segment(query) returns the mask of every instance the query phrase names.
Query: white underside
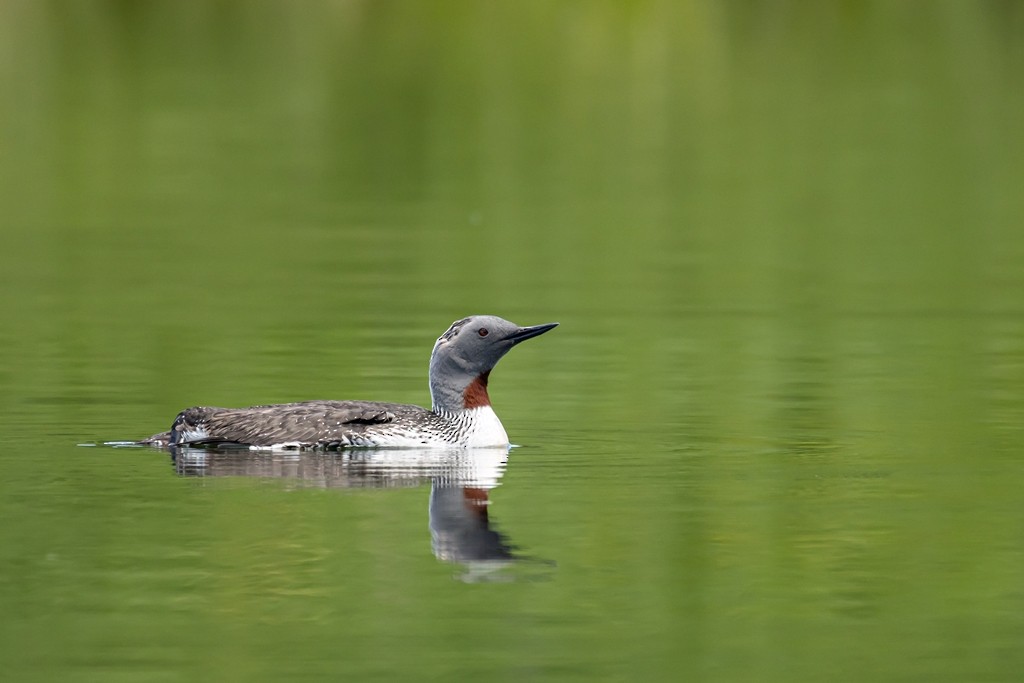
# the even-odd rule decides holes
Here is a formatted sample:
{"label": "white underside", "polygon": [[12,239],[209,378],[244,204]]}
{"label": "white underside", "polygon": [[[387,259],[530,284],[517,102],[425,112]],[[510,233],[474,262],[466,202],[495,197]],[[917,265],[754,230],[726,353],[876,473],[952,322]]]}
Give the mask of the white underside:
{"label": "white underside", "polygon": [[391,425],[382,426],[380,433],[370,430],[360,435],[352,435],[345,445],[357,447],[420,448],[450,448],[454,446],[472,448],[508,447],[509,443],[508,437],[498,417],[489,405],[460,412],[451,419],[460,426],[456,434],[438,434],[416,429],[406,431]]}
{"label": "white underside", "polygon": [[470,417],[470,427],[465,431],[464,438],[459,444],[468,447],[506,447],[510,444],[507,434],[493,409],[489,405],[468,410]]}

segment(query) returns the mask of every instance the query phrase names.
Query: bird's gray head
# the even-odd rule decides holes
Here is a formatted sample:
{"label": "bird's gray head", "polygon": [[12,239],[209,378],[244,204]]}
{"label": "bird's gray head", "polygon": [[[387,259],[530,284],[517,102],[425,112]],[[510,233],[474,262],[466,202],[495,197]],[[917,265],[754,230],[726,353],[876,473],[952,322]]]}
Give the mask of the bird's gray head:
{"label": "bird's gray head", "polygon": [[522,327],[496,316],[478,315],[456,321],[438,339],[434,346],[430,363],[430,388],[434,408],[449,411],[488,405],[487,384],[489,372],[512,347],[521,342],[553,329],[559,323],[550,323],[528,327]]}

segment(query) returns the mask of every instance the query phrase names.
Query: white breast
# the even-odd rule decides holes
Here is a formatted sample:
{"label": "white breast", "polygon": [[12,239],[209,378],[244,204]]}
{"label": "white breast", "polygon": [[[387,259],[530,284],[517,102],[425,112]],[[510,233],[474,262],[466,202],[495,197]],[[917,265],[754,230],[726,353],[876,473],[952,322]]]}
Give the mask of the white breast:
{"label": "white breast", "polygon": [[509,440],[504,428],[493,409],[489,405],[467,410],[468,416],[467,425],[462,434],[461,445],[468,447],[485,447],[508,446]]}

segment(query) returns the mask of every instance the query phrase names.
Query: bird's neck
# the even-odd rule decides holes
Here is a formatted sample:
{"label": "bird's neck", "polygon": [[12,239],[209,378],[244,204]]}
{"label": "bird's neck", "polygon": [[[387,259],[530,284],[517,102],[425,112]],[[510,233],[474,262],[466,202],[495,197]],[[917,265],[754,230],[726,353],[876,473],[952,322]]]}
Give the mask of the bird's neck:
{"label": "bird's neck", "polygon": [[487,389],[489,370],[474,377],[467,382],[443,382],[432,376],[430,384],[433,411],[437,413],[455,413],[491,405]]}

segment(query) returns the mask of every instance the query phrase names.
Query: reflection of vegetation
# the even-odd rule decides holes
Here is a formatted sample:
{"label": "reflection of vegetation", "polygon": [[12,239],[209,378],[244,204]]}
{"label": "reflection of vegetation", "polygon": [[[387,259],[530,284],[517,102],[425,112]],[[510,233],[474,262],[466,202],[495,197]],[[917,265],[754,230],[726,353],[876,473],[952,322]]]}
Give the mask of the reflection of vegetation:
{"label": "reflection of vegetation", "polygon": [[[193,662],[199,677],[297,679],[321,669],[336,677],[393,679],[387,663],[429,676],[734,680],[1009,679],[1021,669],[1020,415],[1024,414],[1024,229],[1024,102],[1020,3],[996,2],[367,2],[0,2],[0,387],[3,514],[0,657],[11,680],[96,677],[121,664],[164,672]],[[495,312],[521,321],[562,320],[559,340],[504,361],[492,397],[519,451],[514,484],[497,490],[501,521],[530,552],[560,562],[554,581],[467,593],[429,554],[422,491],[336,495],[216,481],[180,481],[140,453],[35,452],[41,435],[63,442],[137,437],[158,430],[184,404],[234,405],[328,397],[426,403],[426,361],[438,326],[471,312]]]}

